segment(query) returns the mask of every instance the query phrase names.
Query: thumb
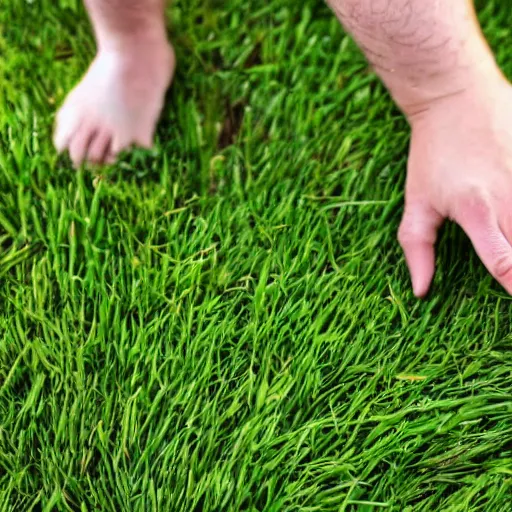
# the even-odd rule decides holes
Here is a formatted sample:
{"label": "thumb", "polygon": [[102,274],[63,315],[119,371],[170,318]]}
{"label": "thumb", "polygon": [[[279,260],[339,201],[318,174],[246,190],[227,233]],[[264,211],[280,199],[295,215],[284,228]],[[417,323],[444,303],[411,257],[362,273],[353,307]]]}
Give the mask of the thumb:
{"label": "thumb", "polygon": [[404,251],[406,260],[411,276],[414,294],[418,297],[423,297],[428,293],[435,271],[435,250],[434,246],[437,238],[437,232],[443,221],[443,217],[437,212],[429,206],[421,204],[411,204],[406,206],[403,218],[400,227],[398,236],[399,242]]}

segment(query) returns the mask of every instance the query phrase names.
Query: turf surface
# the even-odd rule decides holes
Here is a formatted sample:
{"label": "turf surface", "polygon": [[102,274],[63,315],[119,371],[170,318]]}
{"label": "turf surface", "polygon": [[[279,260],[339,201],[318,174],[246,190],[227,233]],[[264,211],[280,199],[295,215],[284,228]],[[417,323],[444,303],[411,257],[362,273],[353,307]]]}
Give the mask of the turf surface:
{"label": "turf surface", "polygon": [[[440,266],[433,294],[424,303],[414,300],[395,234],[400,217],[408,128],[354,45],[321,1],[179,0],[169,10],[169,21],[180,64],[153,153],[135,152],[99,174],[73,171],[67,158],[55,156],[50,137],[55,108],[84,71],[95,49],[90,29],[78,0],[4,1],[0,15],[0,511],[377,511],[512,511],[512,343],[510,335],[510,300],[485,272],[460,230],[448,226],[439,245]],[[507,73],[512,70],[509,53],[512,17],[508,2],[489,1],[480,12],[487,33]]]}

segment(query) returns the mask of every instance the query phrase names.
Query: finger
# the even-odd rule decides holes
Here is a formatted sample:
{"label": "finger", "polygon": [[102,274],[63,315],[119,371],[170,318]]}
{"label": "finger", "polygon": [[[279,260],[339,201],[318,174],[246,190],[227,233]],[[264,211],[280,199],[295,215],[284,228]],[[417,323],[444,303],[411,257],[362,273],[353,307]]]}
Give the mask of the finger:
{"label": "finger", "polygon": [[105,163],[109,165],[112,165],[116,163],[117,159],[116,155],[109,153],[106,158]]}
{"label": "finger", "polygon": [[111,138],[111,133],[107,130],[104,129],[97,132],[94,138],[90,144],[87,155],[87,159],[92,163],[97,164],[101,164],[105,162],[108,154],[110,150]]}
{"label": "finger", "polygon": [[429,206],[418,204],[406,206],[403,218],[400,226],[398,238],[404,252],[406,260],[411,276],[414,294],[418,297],[423,297],[428,293],[435,271],[435,244],[437,237],[437,232],[443,221],[443,217]]}
{"label": "finger", "polygon": [[110,152],[117,157],[121,152],[127,150],[132,146],[133,138],[127,131],[122,130],[118,130],[115,134],[112,140]]}
{"label": "finger", "polygon": [[71,109],[67,108],[64,106],[57,115],[54,130],[53,142],[58,153],[62,153],[67,149],[72,138],[79,124],[79,120],[75,112]]}
{"label": "finger", "polygon": [[503,286],[508,293],[512,295],[512,247],[500,228],[498,220],[488,215],[481,216],[480,218],[475,218],[475,214],[459,219],[459,223],[469,237],[479,257],[493,277]]}
{"label": "finger", "polygon": [[74,135],[69,146],[69,151],[71,159],[75,167],[78,168],[83,162],[87,153],[91,141],[97,132],[90,123],[84,122],[78,129]]}
{"label": "finger", "polygon": [[512,212],[507,208],[505,208],[505,211],[500,213],[499,218],[499,226],[501,231],[511,246],[512,246]]}

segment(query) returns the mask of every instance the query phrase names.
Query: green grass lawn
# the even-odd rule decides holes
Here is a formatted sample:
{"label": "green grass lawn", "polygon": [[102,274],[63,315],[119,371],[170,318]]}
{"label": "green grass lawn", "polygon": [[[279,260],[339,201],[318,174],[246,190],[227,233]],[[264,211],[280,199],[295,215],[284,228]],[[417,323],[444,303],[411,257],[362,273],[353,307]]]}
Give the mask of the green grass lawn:
{"label": "green grass lawn", "polygon": [[[444,230],[439,247],[439,270],[432,295],[424,303],[414,299],[396,234],[401,214],[408,135],[407,125],[360,54],[321,0],[179,0],[169,8],[169,23],[180,65],[159,130],[156,151],[127,154],[118,165],[103,170],[75,172],[66,157],[56,157],[50,139],[55,109],[86,68],[95,48],[80,0],[4,0],[0,12],[0,511],[272,512],[289,511],[512,511],[512,373],[511,300],[488,276],[461,231],[451,225]],[[510,3],[493,1],[480,11],[485,29],[507,73],[512,74]]]}

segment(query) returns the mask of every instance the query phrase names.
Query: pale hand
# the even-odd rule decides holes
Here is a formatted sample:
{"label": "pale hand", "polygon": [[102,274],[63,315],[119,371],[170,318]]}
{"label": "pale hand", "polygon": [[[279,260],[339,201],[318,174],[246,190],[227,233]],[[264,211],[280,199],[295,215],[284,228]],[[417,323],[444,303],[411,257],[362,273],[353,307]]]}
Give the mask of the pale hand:
{"label": "pale hand", "polygon": [[414,293],[421,298],[428,293],[435,270],[435,246],[437,231],[445,219],[449,218],[459,224],[470,238],[477,253],[489,272],[512,295],[512,87],[504,79],[496,82],[474,85],[469,89],[435,101],[420,113],[409,118],[412,128],[412,137],[408,169],[405,212],[399,232],[399,237],[412,278]]}

